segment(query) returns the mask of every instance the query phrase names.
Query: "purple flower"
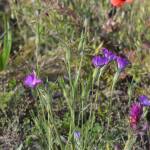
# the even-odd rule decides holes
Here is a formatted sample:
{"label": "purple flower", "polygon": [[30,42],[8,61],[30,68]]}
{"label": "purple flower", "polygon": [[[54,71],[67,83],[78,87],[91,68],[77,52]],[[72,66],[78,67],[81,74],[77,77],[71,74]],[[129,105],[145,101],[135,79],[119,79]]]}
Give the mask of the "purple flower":
{"label": "purple flower", "polygon": [[76,139],[80,139],[80,137],[81,135],[79,131],[75,131],[74,134],[74,138]]}
{"label": "purple flower", "polygon": [[114,149],[115,150],[121,150],[121,148],[120,144],[115,144]]}
{"label": "purple flower", "polygon": [[107,50],[109,49],[103,48],[102,51],[103,51],[103,55],[107,58],[108,58],[109,61],[115,60],[117,56],[116,57],[116,53],[115,55],[112,51]]}
{"label": "purple flower", "polygon": [[37,78],[36,73],[34,70],[32,73],[26,76],[23,82],[25,86],[31,88],[35,88],[38,84],[42,83],[42,80]]}
{"label": "purple flower", "polygon": [[141,105],[146,106],[150,106],[150,101],[147,96],[143,95],[140,95],[142,96],[138,96],[140,97],[138,98]]}
{"label": "purple flower", "polygon": [[130,109],[129,117],[130,115],[129,120],[130,118],[130,124],[132,128],[135,128],[143,112],[143,107],[139,104],[141,103],[133,103]]}
{"label": "purple flower", "polygon": [[109,60],[105,57],[98,56],[94,56],[92,59],[92,64],[97,68],[102,66],[108,64]]}
{"label": "purple flower", "polygon": [[121,71],[123,71],[129,63],[129,62],[126,58],[119,56],[117,56],[116,60],[118,65],[118,69]]}

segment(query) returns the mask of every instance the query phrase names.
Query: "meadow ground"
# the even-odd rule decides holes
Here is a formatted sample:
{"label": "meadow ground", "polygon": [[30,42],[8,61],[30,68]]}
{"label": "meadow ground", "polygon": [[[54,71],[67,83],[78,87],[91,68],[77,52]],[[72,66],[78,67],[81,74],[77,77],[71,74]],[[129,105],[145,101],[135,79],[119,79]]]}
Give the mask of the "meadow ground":
{"label": "meadow ground", "polygon": [[10,0],[0,0],[0,104],[0,148],[3,150],[150,150],[150,132],[149,127],[150,119],[149,102],[150,94],[150,0],[135,0],[131,3],[123,2],[122,6],[117,7],[113,7],[110,0]]}

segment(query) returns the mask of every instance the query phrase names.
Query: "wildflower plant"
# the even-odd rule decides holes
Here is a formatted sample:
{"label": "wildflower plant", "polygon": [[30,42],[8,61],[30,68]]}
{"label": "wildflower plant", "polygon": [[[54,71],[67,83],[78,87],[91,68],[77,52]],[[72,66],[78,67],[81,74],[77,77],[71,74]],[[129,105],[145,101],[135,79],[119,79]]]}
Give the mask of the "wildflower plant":
{"label": "wildflower plant", "polygon": [[121,71],[122,73],[129,64],[129,61],[124,57],[120,56],[116,56],[117,70],[114,76],[112,86],[112,93],[114,89],[118,79],[121,73]]}
{"label": "wildflower plant", "polygon": [[105,57],[98,56],[94,56],[92,60],[92,64],[97,68],[99,68],[103,66],[108,64],[109,60]]}
{"label": "wildflower plant", "polygon": [[[101,76],[105,70],[109,62],[110,63],[112,60],[113,62],[116,58],[116,54],[111,51],[107,50],[109,49],[103,48],[102,51],[103,56],[94,56],[92,60],[92,63],[96,69],[94,71],[93,76],[94,74],[93,78],[94,80],[97,76],[97,74],[99,74],[98,79],[98,83],[99,81]],[[99,70],[100,67],[100,72]]]}
{"label": "wildflower plant", "polygon": [[116,60],[118,67],[118,71],[120,72],[124,70],[129,64],[129,60],[128,62],[127,58],[119,56],[117,56]]}
{"label": "wildflower plant", "polygon": [[132,3],[133,0],[110,0],[112,5],[116,7],[120,7],[124,5],[125,4],[130,3],[128,4]]}
{"label": "wildflower plant", "polygon": [[116,56],[117,58],[116,54],[109,50],[105,48],[104,49],[103,47],[102,52],[104,56],[104,57],[108,59],[108,61],[111,61],[116,60]]}
{"label": "wildflower plant", "polygon": [[75,145],[76,149],[80,149],[79,150],[81,149],[81,133],[79,131],[75,131],[74,134]]}
{"label": "wildflower plant", "polygon": [[150,100],[146,95],[142,95],[138,97],[139,101],[142,106],[150,106]]}
{"label": "wildflower plant", "polygon": [[130,124],[132,128],[136,128],[138,123],[139,123],[140,118],[143,112],[143,108],[141,104],[139,103],[133,103],[130,109],[130,115],[129,113],[130,117],[129,116],[130,120]]}
{"label": "wildflower plant", "polygon": [[[100,75],[98,76],[102,76],[101,75],[104,70],[105,67],[106,69],[107,64],[111,62],[112,61],[116,61],[117,66],[117,70],[115,75],[114,76],[112,87],[112,92],[113,90],[115,85],[118,79],[121,72],[125,70],[125,69],[129,64],[129,60],[128,62],[127,58],[121,56],[117,56],[116,54],[109,50],[105,48],[102,49],[103,56],[94,56],[92,60],[92,64],[97,68],[100,68],[101,67]],[[95,73],[96,75],[98,71],[96,70],[98,69],[96,69],[94,74],[96,77]]]}
{"label": "wildflower plant", "polygon": [[25,77],[24,82],[23,80],[23,84],[27,87],[32,88],[34,88],[38,85],[42,83],[42,80],[37,78],[36,72],[33,70],[33,72]]}

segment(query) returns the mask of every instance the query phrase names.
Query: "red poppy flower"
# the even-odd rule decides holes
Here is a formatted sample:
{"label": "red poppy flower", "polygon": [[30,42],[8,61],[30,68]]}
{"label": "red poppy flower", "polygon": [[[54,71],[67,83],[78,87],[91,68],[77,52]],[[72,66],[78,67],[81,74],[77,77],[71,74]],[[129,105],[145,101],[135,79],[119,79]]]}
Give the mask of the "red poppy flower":
{"label": "red poppy flower", "polygon": [[111,0],[111,4],[116,7],[120,7],[124,4],[126,3],[130,3],[134,0]]}

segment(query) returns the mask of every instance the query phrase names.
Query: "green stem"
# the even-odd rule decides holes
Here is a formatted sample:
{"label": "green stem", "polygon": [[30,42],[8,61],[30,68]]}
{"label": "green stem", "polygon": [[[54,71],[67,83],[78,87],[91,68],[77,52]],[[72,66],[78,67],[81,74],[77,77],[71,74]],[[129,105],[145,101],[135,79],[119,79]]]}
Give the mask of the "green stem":
{"label": "green stem", "polygon": [[112,103],[113,94],[115,87],[116,84],[118,80],[119,76],[121,72],[119,69],[115,74],[113,79],[113,83],[111,89],[111,95],[110,102],[109,106],[111,107]]}

